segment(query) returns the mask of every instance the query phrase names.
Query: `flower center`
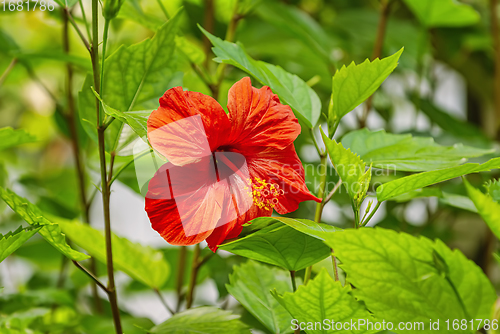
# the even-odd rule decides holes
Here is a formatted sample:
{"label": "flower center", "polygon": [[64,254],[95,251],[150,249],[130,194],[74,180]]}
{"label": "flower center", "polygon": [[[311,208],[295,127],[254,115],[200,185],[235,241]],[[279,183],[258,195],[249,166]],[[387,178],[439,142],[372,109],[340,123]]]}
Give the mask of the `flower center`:
{"label": "flower center", "polygon": [[284,190],[280,188],[278,184],[274,183],[270,180],[267,182],[257,177],[247,180],[251,187],[244,187],[245,190],[247,190],[247,194],[253,197],[253,202],[258,208],[262,208],[266,210],[272,210],[278,203],[278,197],[284,195]]}

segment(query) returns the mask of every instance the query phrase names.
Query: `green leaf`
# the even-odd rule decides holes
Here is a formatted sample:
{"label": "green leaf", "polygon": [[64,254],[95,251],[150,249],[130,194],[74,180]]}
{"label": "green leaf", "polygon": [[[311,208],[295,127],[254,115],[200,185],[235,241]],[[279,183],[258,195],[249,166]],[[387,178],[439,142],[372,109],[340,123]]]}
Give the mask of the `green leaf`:
{"label": "green leaf", "polygon": [[479,190],[470,185],[470,183],[464,178],[463,180],[470,198],[473,202],[479,213],[494,234],[500,239],[500,203],[496,202],[490,195],[484,194]]}
{"label": "green leaf", "polygon": [[[160,289],[169,277],[170,269],[161,251],[132,242],[125,238],[112,235],[113,261],[115,268],[124,272],[133,278],[152,288]],[[57,219],[63,230],[72,241],[80,247],[86,250],[91,256],[106,264],[106,246],[103,232],[92,228],[88,225],[61,219]]]}
{"label": "green leaf", "polygon": [[461,176],[466,174],[482,172],[500,168],[500,158],[494,158],[483,164],[470,163],[455,167],[448,168],[440,170],[425,172],[408,176],[381,185],[376,189],[378,201],[383,201],[408,192],[414,190]]}
{"label": "green leaf", "polygon": [[36,226],[25,228],[23,229],[21,225],[17,230],[9,232],[4,235],[0,234],[0,261],[1,263],[4,259],[15,251],[23,244],[41,229],[41,227],[34,227]]}
{"label": "green leaf", "polygon": [[477,213],[477,210],[473,203],[469,197],[457,194],[452,193],[444,192],[439,188],[435,187],[429,187],[427,188],[417,189],[389,199],[400,203],[407,202],[411,200],[416,198],[437,197],[441,203],[454,207],[473,212]]}
{"label": "green leaf", "polygon": [[496,180],[490,180],[485,186],[489,194],[496,202],[500,203],[500,179]]}
{"label": "green leaf", "polygon": [[[277,223],[265,227],[255,232],[223,244],[219,246],[220,249],[231,252],[237,255],[275,265],[290,270],[298,271],[318,262],[329,256],[331,252],[329,247],[316,237],[312,237],[281,223]],[[243,235],[246,233],[244,228]]]}
{"label": "green leaf", "polygon": [[[448,319],[486,319],[490,317],[491,308],[496,299],[496,293],[491,283],[479,267],[457,250],[451,251],[441,240],[432,241],[423,237],[417,238],[407,234],[379,228],[364,228],[356,230],[345,230],[344,232],[331,234],[326,241],[335,251],[336,255],[342,263],[341,268],[347,273],[347,281],[355,287],[354,296],[364,302],[367,308],[374,314],[375,318],[396,323],[403,322],[423,322],[427,330],[418,333],[429,333],[429,319],[443,323]],[[456,333],[451,328],[449,332],[442,325],[439,333]]]}
{"label": "green leaf", "polygon": [[[334,74],[332,81],[332,93],[328,115],[328,126],[330,133],[337,127],[342,117],[354,109],[373,94],[398,65],[398,61],[403,51],[403,48],[393,55],[385,58],[381,60],[377,58],[372,63],[368,59],[357,66],[353,61],[348,67],[344,66]],[[329,136],[333,136],[332,132]]]}
{"label": "green leaf", "polygon": [[478,23],[480,20],[480,15],[471,6],[452,0],[403,0],[423,25],[429,28],[436,27],[457,27],[470,25]]}
{"label": "green leaf", "polygon": [[62,7],[65,7],[70,8],[75,5],[78,1],[79,0],[53,0]]}
{"label": "green leaf", "polygon": [[313,221],[305,219],[300,219],[284,217],[260,217],[251,221],[251,226],[259,225],[263,226],[267,226],[275,223],[280,222],[289,226],[298,231],[321,240],[324,240],[326,234],[337,231],[341,231],[342,229],[326,224],[322,223],[317,223]]}
{"label": "green leaf", "polygon": [[[180,85],[182,73],[176,71],[176,60],[174,56],[175,44],[175,38],[181,16],[177,14],[159,29],[153,38],[131,46],[122,46],[105,60],[104,83],[100,93],[103,101],[113,108],[124,112],[136,110],[157,108],[159,99],[165,91],[174,86]],[[90,137],[97,142],[97,135],[96,126],[97,122],[95,97],[91,89],[94,81],[89,73],[79,94],[79,109],[81,117],[86,120],[82,125]],[[112,122],[106,132],[110,134],[106,138],[107,150],[115,150],[116,141],[122,126],[121,122]]]}
{"label": "green leaf", "polygon": [[279,304],[277,300],[273,298],[270,292],[273,288],[278,290],[281,293],[292,292],[292,288],[289,273],[274,267],[270,267],[250,260],[245,263],[234,267],[233,274],[229,276],[230,284],[226,284],[228,292],[237,300],[255,317],[273,333],[287,333],[291,332],[290,325],[292,318],[285,308]]}
{"label": "green leaf", "polygon": [[459,144],[452,146],[442,146],[435,143],[433,138],[429,137],[414,137],[410,134],[393,134],[387,133],[383,130],[373,132],[365,128],[347,134],[342,139],[343,146],[360,155],[361,159],[367,163],[372,163],[374,167],[385,169],[391,169],[401,171],[427,171],[456,166],[465,162],[465,158],[469,158],[476,157],[494,152],[494,149],[489,150],[470,147]]}
{"label": "green leaf", "polygon": [[227,311],[222,310],[212,306],[206,306],[187,310],[176,314],[163,323],[152,328],[149,332],[157,334],[188,334],[192,333],[203,334],[211,334],[215,333],[222,334],[249,334],[251,333],[247,326],[239,320],[240,316]]}
{"label": "green leaf", "polygon": [[28,61],[39,59],[44,59],[57,61],[65,63],[69,63],[77,66],[84,70],[91,71],[92,67],[90,59],[87,57],[82,57],[65,53],[62,51],[48,51],[32,52],[20,51],[18,52],[12,53],[13,56],[21,60]]}
{"label": "green leaf", "polygon": [[187,37],[176,36],[175,40],[176,46],[189,60],[191,62],[198,65],[202,64],[205,60],[206,56],[203,50],[197,45],[186,38]]}
{"label": "green leaf", "polygon": [[[347,285],[343,288],[340,281],[335,281],[330,277],[325,268],[322,268],[318,275],[306,285],[300,285],[295,293],[286,293],[280,297],[275,289],[273,295],[292,315],[294,319],[304,323],[304,328],[308,334],[339,333],[373,333],[379,331],[368,330],[360,327],[355,330],[335,330],[335,324],[331,322],[340,323],[363,320],[375,321],[362,303],[358,302],[351,294],[351,288]],[[313,325],[318,322],[324,325],[322,329]]]}
{"label": "green leaf", "polygon": [[305,122],[308,127],[314,126],[319,119],[321,111],[321,102],[314,90],[310,87],[299,77],[286,71],[280,67],[252,59],[240,44],[236,44],[225,41],[209,33],[200,26],[201,30],[214,46],[212,49],[217,58],[213,61],[232,65],[246,72],[256,78],[261,84],[269,86],[280,98],[284,102],[292,108],[298,118]]}
{"label": "green leaf", "polygon": [[321,128],[321,132],[325,146],[331,161],[334,167],[341,179],[349,194],[354,204],[355,199],[363,198],[366,193],[361,193],[363,190],[361,179],[365,177],[365,173],[366,165],[357,154],[353,153],[350,149],[345,149],[341,143],[337,143],[334,139],[329,139],[327,135],[326,135]]}
{"label": "green leaf", "polygon": [[23,219],[28,223],[36,227],[41,226],[43,227],[37,232],[48,242],[60,252],[70,259],[77,261],[88,259],[88,256],[71,248],[67,243],[65,237],[62,233],[59,225],[50,221],[44,217],[40,209],[24,198],[19,196],[10,190],[0,187],[0,197]]}
{"label": "green leaf", "polygon": [[23,130],[15,130],[10,127],[0,128],[0,151],[19,145],[27,143],[35,142],[37,139],[33,136]]}

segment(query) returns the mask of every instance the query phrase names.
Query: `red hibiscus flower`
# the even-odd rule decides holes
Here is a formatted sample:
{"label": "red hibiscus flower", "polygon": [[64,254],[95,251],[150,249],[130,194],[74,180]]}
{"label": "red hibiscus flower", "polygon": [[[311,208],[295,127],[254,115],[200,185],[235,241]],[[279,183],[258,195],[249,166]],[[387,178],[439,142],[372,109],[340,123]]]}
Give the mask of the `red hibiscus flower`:
{"label": "red hibiscus flower", "polygon": [[232,86],[229,92],[227,114],[214,98],[200,93],[185,91],[180,87],[169,89],[160,100],[160,107],[152,113],[148,120],[148,138],[152,146],[169,161],[156,172],[149,184],[145,208],[154,229],[169,243],[175,245],[191,245],[206,240],[213,252],[224,240],[237,237],[242,229],[242,225],[257,217],[270,216],[275,209],[280,215],[296,210],[300,202],[308,200],[321,201],[307,190],[304,180],[304,170],[295,150],[293,142],[300,132],[300,126],[290,107],[280,103],[278,97],[266,86],[259,89],[253,88],[247,76]]}

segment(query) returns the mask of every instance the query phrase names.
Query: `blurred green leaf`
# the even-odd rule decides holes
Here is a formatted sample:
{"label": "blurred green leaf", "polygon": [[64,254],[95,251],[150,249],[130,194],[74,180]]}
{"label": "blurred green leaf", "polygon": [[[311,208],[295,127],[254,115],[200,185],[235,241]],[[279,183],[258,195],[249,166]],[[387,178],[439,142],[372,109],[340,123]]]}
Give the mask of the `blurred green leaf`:
{"label": "blurred green leaf", "polygon": [[[85,333],[100,334],[109,334],[115,332],[114,324],[109,317],[101,316],[89,315],[85,315],[81,320],[81,325]],[[143,328],[151,328],[155,324],[149,319],[145,318],[141,318],[126,316],[122,314],[121,317],[122,328],[124,333],[129,334],[143,334],[147,332]]]}
{"label": "blurred green leaf", "polygon": [[[423,322],[426,327],[424,332],[429,332],[429,318],[442,323],[449,319],[488,319],[493,305],[496,299],[496,293],[492,285],[481,269],[457,250],[452,251],[440,240],[432,241],[423,237],[417,238],[407,234],[379,228],[364,228],[356,230],[353,229],[331,234],[326,241],[334,250],[341,263],[341,267],[346,273],[348,282],[357,288],[352,292],[357,299],[364,302],[375,318],[395,322]],[[438,254],[448,269],[448,274],[436,266],[434,253]],[[439,333],[457,333],[451,327],[449,331],[442,326]],[[466,332],[475,334],[475,330]]]}
{"label": "blurred green leaf", "polygon": [[[161,251],[132,242],[125,238],[112,234],[113,260],[116,269],[121,270],[137,280],[152,288],[160,289],[167,280],[170,273],[170,269]],[[61,226],[63,230],[72,241],[80,247],[86,250],[91,256],[106,264],[106,247],[103,233],[85,224],[82,224],[76,221],[70,221],[57,218],[56,220]]]}
{"label": "blurred green leaf", "polygon": [[300,219],[284,217],[260,217],[251,221],[251,225],[250,226],[254,225],[259,226],[257,225],[267,226],[277,222],[280,222],[289,226],[298,231],[321,240],[324,240],[325,235],[332,232],[341,231],[342,229],[326,224],[322,223],[317,223],[311,220],[304,219]]}
{"label": "blurred green leaf", "polygon": [[291,333],[290,325],[292,318],[288,312],[271,295],[271,290],[276,289],[281,293],[292,292],[292,288],[289,273],[277,268],[266,266],[250,260],[245,263],[234,267],[233,274],[229,276],[230,283],[226,285],[229,292],[238,301],[252,314],[273,333]]}
{"label": "blurred green leaf", "polygon": [[154,327],[150,330],[151,333],[162,334],[185,334],[189,333],[206,334],[211,334],[215,333],[222,334],[251,334],[250,330],[239,320],[240,316],[232,314],[231,312],[222,310],[212,306],[206,306],[187,310],[176,314],[166,321],[161,324]]}
{"label": "blurred green leaf", "polygon": [[40,230],[41,227],[31,226],[33,227],[24,228],[24,230],[21,225],[17,230],[9,232],[4,235],[0,233],[0,263],[8,256],[14,252],[36,233]]}
{"label": "blurred green leaf", "polygon": [[192,63],[197,65],[202,64],[205,60],[206,56],[202,48],[185,37],[183,36],[176,36],[175,41],[177,49],[181,51],[190,61]]}
{"label": "blurred green leaf", "polygon": [[470,6],[454,0],[403,0],[412,11],[422,24],[428,28],[439,27],[458,27],[470,25],[478,23],[480,20],[480,15]]}
{"label": "blurred green leaf", "polygon": [[27,200],[19,196],[10,190],[6,189],[0,187],[0,196],[11,208],[15,212],[28,223],[36,227],[41,226],[43,227],[37,232],[48,242],[60,252],[70,259],[72,260],[79,261],[90,258],[88,256],[71,248],[67,243],[64,234],[62,234],[61,229],[59,225],[50,221],[45,218],[39,208],[34,205]]}
{"label": "blurred green leaf", "polygon": [[328,115],[328,122],[329,136],[332,137],[334,129],[336,129],[342,117],[354,109],[371,96],[394,70],[398,66],[398,61],[404,49],[403,48],[391,56],[381,59],[378,58],[371,62],[367,59],[363,63],[356,65],[353,61],[347,68],[345,65],[339,70],[337,70],[332,80],[332,92]]}
{"label": "blurred green leaf", "polygon": [[326,135],[321,128],[321,132],[325,146],[331,161],[337,173],[340,177],[350,196],[354,207],[359,207],[360,200],[364,199],[367,189],[364,181],[370,169],[365,172],[366,166],[364,162],[360,158],[360,157],[349,149],[345,149],[341,143],[337,143],[334,139],[329,139],[327,135]]}
{"label": "blurred green leaf", "polygon": [[416,189],[389,199],[400,203],[408,202],[414,199],[418,198],[437,197],[441,203],[457,208],[477,213],[477,210],[473,203],[469,197],[457,194],[445,192],[439,188],[435,187],[427,187],[429,188]]}
{"label": "blurred green leaf", "polygon": [[[346,333],[374,333],[379,331],[368,330],[360,326],[355,330],[346,329],[341,331],[335,330],[335,323],[354,322],[361,320],[370,321],[374,322],[375,320],[366,308],[351,295],[352,290],[349,285],[342,287],[341,281],[334,281],[323,267],[318,275],[306,285],[302,285],[298,287],[297,291],[293,293],[287,292],[280,296],[277,290],[272,291],[273,296],[289,311],[293,318],[298,320],[297,324],[301,322],[306,323],[321,323],[323,328],[306,329],[307,334],[318,334],[339,332]],[[333,325],[330,321],[334,321]]]}
{"label": "blurred green leaf", "polygon": [[489,194],[484,194],[479,190],[475,188],[463,177],[463,180],[470,198],[473,202],[479,213],[494,234],[500,239],[500,203],[497,203]]}
{"label": "blurred green leaf", "polygon": [[[500,179],[496,179],[498,180],[490,180],[485,186],[486,189],[489,194],[496,202],[500,203]],[[1,171],[0,173],[1,175]]]}
{"label": "blurred green leaf", "polygon": [[330,248],[326,246],[323,242],[315,237],[311,237],[288,226],[280,223],[276,223],[265,227],[255,232],[240,238],[223,244],[218,247],[221,249],[245,257],[271,264],[287,269],[297,271],[305,268],[315,263],[320,261],[330,255]]}
{"label": "blurred green leaf", "polygon": [[78,1],[79,0],[53,0],[62,7],[65,7],[70,8],[75,5]]}
{"label": "blurred green leaf", "polygon": [[157,31],[160,26],[165,23],[164,21],[154,16],[148,15],[142,10],[141,5],[139,0],[129,0],[124,2],[120,11],[118,14],[117,18],[124,18],[135,22],[153,31]]}
{"label": "blurred green leaf", "polygon": [[410,134],[393,134],[387,133],[383,130],[373,132],[365,128],[360,130],[354,131],[349,133],[343,137],[341,142],[345,148],[349,148],[355,153],[360,155],[361,159],[367,163],[373,163],[373,167],[384,169],[391,169],[401,171],[427,171],[455,166],[465,162],[465,158],[476,157],[492,153],[496,150],[490,150],[482,149],[455,144],[454,146],[442,146],[435,143],[433,138],[429,137],[414,137]]}
{"label": "blurred green leaf", "polygon": [[455,178],[466,174],[482,172],[500,168],[500,158],[494,158],[483,164],[470,163],[455,167],[415,174],[392,181],[381,185],[376,189],[377,195],[377,199],[380,201],[384,201],[405,193],[434,184]]}
{"label": "blurred green leaf", "polygon": [[294,111],[297,117],[306,123],[308,127],[312,127],[318,122],[321,111],[321,101],[315,92],[299,77],[286,71],[280,67],[263,62],[255,60],[248,55],[241,45],[224,41],[217,37],[209,33],[200,26],[201,30],[214,46],[212,49],[217,57],[213,61],[229,64],[235,66],[253,76],[262,84],[268,86],[279,96],[281,100],[289,105]]}
{"label": "blurred green leaf", "polygon": [[[180,78],[183,74],[176,71],[176,62],[174,58],[175,39],[181,15],[177,14],[159,29],[153,38],[131,46],[122,46],[105,60],[104,83],[100,93],[103,100],[111,107],[122,112],[145,109],[157,107],[159,99],[166,90],[181,83]],[[97,133],[95,124],[97,124],[95,97],[91,89],[94,81],[89,73],[79,94],[78,102],[81,117],[86,120],[82,124],[89,136],[97,142]],[[122,122],[114,122],[107,128],[107,149],[112,151],[116,148],[118,136],[121,131]]]}
{"label": "blurred green leaf", "polygon": [[16,58],[27,61],[39,59],[42,59],[58,61],[65,63],[69,63],[77,66],[85,70],[90,71],[92,70],[91,61],[86,57],[82,57],[65,53],[62,51],[50,51],[30,52],[20,51],[11,54]]}
{"label": "blurred green leaf", "polygon": [[15,130],[10,127],[0,128],[0,151],[6,149],[19,145],[27,143],[35,142],[37,139],[33,136],[23,130]]}

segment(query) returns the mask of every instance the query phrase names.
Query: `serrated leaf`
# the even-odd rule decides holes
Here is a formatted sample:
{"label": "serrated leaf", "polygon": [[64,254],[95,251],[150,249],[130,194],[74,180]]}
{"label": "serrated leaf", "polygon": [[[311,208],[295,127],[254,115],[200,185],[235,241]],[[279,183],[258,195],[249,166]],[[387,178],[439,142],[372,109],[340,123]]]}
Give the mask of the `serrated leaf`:
{"label": "serrated leaf", "polygon": [[[155,109],[158,105],[158,100],[166,90],[181,84],[182,73],[176,72],[176,61],[174,56],[175,44],[175,38],[181,16],[177,14],[160,28],[152,39],[147,39],[140,43],[126,47],[122,46],[105,60],[104,83],[100,93],[101,97],[110,107],[123,112],[145,109]],[[91,89],[93,82],[92,76],[88,74],[78,97],[79,109],[81,117],[86,120],[82,125],[89,136],[97,142],[97,134],[96,127],[97,121],[95,97]],[[121,122],[114,122],[107,128],[106,145],[108,151],[114,149],[122,126]]]}
{"label": "serrated leaf", "polygon": [[470,25],[478,23],[480,19],[480,15],[471,6],[452,0],[403,0],[423,25],[429,28],[436,27],[457,27]]}
{"label": "serrated leaf", "polygon": [[496,202],[500,203],[500,179],[496,179],[498,180],[490,180],[485,186],[489,194]]}
{"label": "serrated leaf", "polygon": [[[496,299],[496,293],[491,283],[479,267],[457,250],[452,251],[439,240],[433,241],[423,237],[417,238],[407,234],[379,228],[364,228],[356,230],[346,230],[341,233],[333,233],[325,242],[335,249],[335,254],[342,263],[341,268],[347,273],[347,281],[355,287],[354,294],[359,300],[363,301],[376,318],[394,322],[423,322],[425,329],[417,332],[421,333],[433,333],[429,328],[429,319],[443,323],[449,319],[486,319],[490,317],[491,308]],[[451,327],[449,331],[445,327],[441,326],[440,333],[457,333]],[[436,254],[444,263],[436,265]]]}
{"label": "serrated leaf", "polygon": [[[318,275],[306,285],[299,286],[295,293],[288,292],[281,296],[274,290],[273,295],[292,315],[299,322],[304,323],[306,332],[310,334],[343,333],[374,333],[379,331],[361,329],[360,325],[356,330],[335,330],[335,323],[342,323],[346,322],[351,323],[351,319],[355,324],[359,320],[368,320],[374,322],[373,318],[366,308],[351,295],[351,288],[347,285],[343,288],[340,281],[335,281],[330,277],[325,268],[322,268]],[[307,328],[307,323],[319,323],[323,325],[322,327],[312,326],[312,328]]]}
{"label": "serrated leaf", "polygon": [[[382,59],[376,59],[371,62],[368,59],[357,66],[353,61],[348,67],[344,66],[334,74],[332,81],[332,93],[328,115],[328,127],[330,132],[337,127],[342,117],[354,109],[373,94],[398,65],[398,61],[403,51],[403,48],[393,55]],[[333,136],[332,132],[329,136]]]}
{"label": "serrated leaf", "polygon": [[5,127],[0,129],[0,151],[19,145],[27,143],[35,142],[37,139],[33,136],[23,130],[15,130],[10,127]]}
{"label": "serrated leaf", "polygon": [[387,133],[383,130],[373,132],[365,128],[347,134],[342,139],[343,146],[360,155],[361,159],[367,163],[372,163],[374,167],[385,169],[391,169],[401,171],[427,171],[456,166],[462,164],[466,158],[476,157],[495,152],[494,148],[490,150],[464,146],[460,143],[453,146],[442,146],[435,143],[433,138],[429,137],[414,137],[410,134],[393,134]]}
{"label": "serrated leaf", "polygon": [[235,240],[220,245],[219,248],[241,256],[271,264],[287,269],[297,271],[305,268],[326,258],[331,253],[330,248],[317,238],[307,235],[281,223],[277,223],[265,227],[255,232]]}
{"label": "serrated leaf", "polygon": [[470,163],[455,167],[448,168],[440,170],[425,172],[404,177],[398,179],[381,185],[376,189],[378,201],[384,201],[405,193],[434,184],[472,173],[484,172],[487,171],[500,168],[500,158],[494,158],[483,164]]}
{"label": "serrated leaf", "polygon": [[360,180],[364,177],[365,173],[366,165],[357,154],[353,153],[350,149],[345,149],[341,143],[337,143],[334,139],[329,139],[327,135],[326,135],[321,128],[321,132],[325,146],[331,161],[337,173],[342,180],[343,184],[346,188],[352,201],[354,201],[362,189]]}
{"label": "serrated leaf", "polygon": [[202,334],[211,334],[215,333],[222,334],[251,334],[249,328],[239,320],[240,316],[227,311],[222,310],[212,306],[206,306],[187,310],[176,314],[163,323],[152,328],[149,332],[156,334],[189,334],[193,333]]}
{"label": "serrated leaf", "polygon": [[[125,238],[112,235],[113,263],[116,269],[123,271],[133,278],[152,288],[159,289],[164,285],[170,273],[170,269],[161,251],[132,242]],[[60,219],[56,219],[66,234],[75,244],[84,249],[93,257],[106,264],[106,246],[103,232],[95,229],[86,224]]]}
{"label": "serrated leaf", "polygon": [[234,271],[229,277],[230,283],[226,285],[228,292],[237,300],[255,317],[273,333],[291,333],[290,325],[292,318],[285,308],[276,300],[271,296],[271,290],[276,289],[281,293],[292,292],[292,288],[289,273],[279,269],[260,264],[250,260],[245,263],[234,267]]}
{"label": "serrated leaf", "polygon": [[217,58],[213,61],[229,64],[235,66],[253,76],[262,84],[270,87],[274,93],[278,95],[281,101],[289,105],[293,110],[298,118],[305,122],[308,127],[313,127],[319,119],[321,111],[321,101],[315,92],[299,77],[286,71],[280,67],[261,61],[255,60],[249,56],[240,44],[236,44],[225,41],[209,33],[200,27],[201,30],[214,46],[212,49]]}
{"label": "serrated leaf", "polygon": [[11,208],[15,212],[28,223],[33,226],[42,226],[38,233],[55,248],[71,260],[80,261],[90,258],[88,256],[71,248],[67,243],[65,237],[62,233],[59,225],[48,220],[42,213],[39,208],[34,205],[24,198],[19,196],[10,190],[0,187],[0,196]]}
{"label": "serrated leaf", "polygon": [[300,219],[284,217],[260,217],[251,221],[252,225],[249,226],[253,227],[260,225],[261,226],[268,226],[277,222],[280,222],[289,226],[300,232],[319,239],[323,241],[326,234],[338,231],[342,231],[342,229],[327,224],[321,223],[317,223],[311,220],[304,219]]}
{"label": "serrated leaf", "polygon": [[478,212],[487,224],[493,233],[500,239],[500,203],[496,202],[490,195],[484,194],[479,190],[475,188],[464,178],[463,180],[470,198],[476,207]]}
{"label": "serrated leaf", "polygon": [[0,234],[0,263],[8,256],[17,250],[21,246],[29,239],[41,229],[41,227],[29,227],[23,229],[21,225],[17,230],[9,232],[4,235]]}

